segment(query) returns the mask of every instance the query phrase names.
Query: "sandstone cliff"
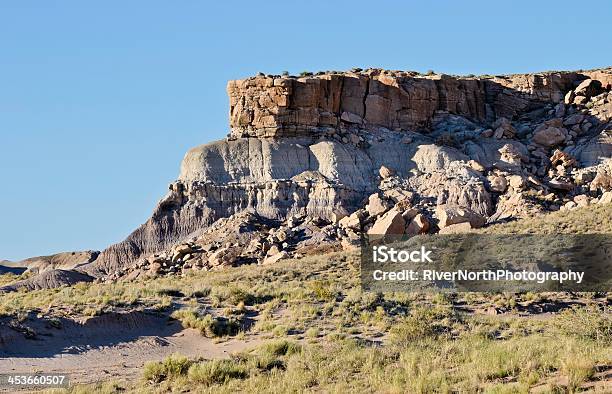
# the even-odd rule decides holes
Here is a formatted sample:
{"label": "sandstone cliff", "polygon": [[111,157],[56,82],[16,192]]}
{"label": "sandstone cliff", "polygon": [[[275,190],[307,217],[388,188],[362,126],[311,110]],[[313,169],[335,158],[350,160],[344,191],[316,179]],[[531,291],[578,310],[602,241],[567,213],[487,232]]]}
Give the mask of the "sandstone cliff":
{"label": "sandstone cliff", "polygon": [[182,162],[179,178],[156,208],[151,218],[124,241],[105,249],[95,261],[79,267],[79,271],[98,278],[116,278],[139,267],[155,267],[156,273],[189,261],[187,268],[231,264],[240,260],[255,262],[286,256],[317,243],[354,245],[360,232],[415,232],[456,231],[496,221],[609,200],[612,147],[612,69],[485,77],[422,76],[415,73],[372,69],[301,77],[262,76],[228,82],[231,130],[227,139],[192,148]]}
{"label": "sandstone cliff", "polygon": [[511,118],[543,102],[559,103],[579,78],[587,78],[574,73],[549,73],[486,78],[460,78],[443,75],[422,76],[411,73],[380,70],[369,70],[361,73],[331,74],[301,78],[285,78],[263,77],[229,82],[227,90],[230,97],[230,125],[232,129],[232,137],[283,137],[314,133],[338,128],[342,123],[358,124],[367,128],[377,126],[395,130],[426,130],[430,128],[436,111],[445,111],[480,122],[492,122],[499,117]]}

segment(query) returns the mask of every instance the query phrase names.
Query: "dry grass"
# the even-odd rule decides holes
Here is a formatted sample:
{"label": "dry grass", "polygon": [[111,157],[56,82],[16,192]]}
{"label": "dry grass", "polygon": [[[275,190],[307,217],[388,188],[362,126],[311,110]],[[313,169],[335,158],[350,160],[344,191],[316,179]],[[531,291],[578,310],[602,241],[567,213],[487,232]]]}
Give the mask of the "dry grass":
{"label": "dry grass", "polygon": [[496,225],[478,230],[482,233],[493,234],[585,234],[612,233],[612,204],[600,204],[567,211],[559,211],[548,214],[532,219],[527,219]]}
{"label": "dry grass", "polygon": [[503,340],[488,337],[478,330],[464,330],[455,337],[431,337],[428,333],[410,336],[410,340],[398,346],[373,347],[354,340],[325,341],[316,344],[300,345],[291,341],[274,341],[224,360],[191,360],[175,355],[161,362],[146,364],[142,382],[127,389],[132,392],[200,392],[204,393],[265,392],[285,393],[310,391],[323,392],[406,392],[415,393],[452,392],[499,392],[510,384],[512,392],[527,392],[529,388],[542,379],[561,376],[568,381],[568,389],[577,389],[592,376],[596,366],[612,362],[609,347],[603,347],[596,341],[579,339],[554,332],[519,335]]}
{"label": "dry grass", "polygon": [[[564,378],[564,390],[576,390],[593,376],[596,366],[612,366],[612,310],[583,296],[581,301],[592,306],[572,309],[546,319],[520,317],[516,315],[488,316],[459,313],[455,305],[494,306],[512,311],[519,305],[554,301],[555,294],[495,294],[432,295],[393,293],[365,293],[360,290],[358,254],[333,253],[323,256],[312,256],[299,260],[283,261],[271,266],[246,266],[211,272],[194,272],[178,280],[170,278],[111,284],[82,284],[68,288],[1,295],[0,310],[11,314],[35,309],[52,315],[68,308],[74,313],[102,312],[124,308],[166,308],[187,327],[193,327],[210,336],[229,334],[214,331],[215,319],[220,315],[238,318],[247,313],[256,317],[255,326],[240,332],[241,337],[255,336],[268,340],[264,345],[226,360],[189,360],[177,355],[163,362],[146,364],[142,381],[72,388],[70,392],[118,392],[240,392],[403,392],[420,393],[443,392],[527,392],[529,388],[548,379]],[[484,231],[491,233],[592,233],[611,232],[612,204],[553,214],[536,219],[493,226]]]}

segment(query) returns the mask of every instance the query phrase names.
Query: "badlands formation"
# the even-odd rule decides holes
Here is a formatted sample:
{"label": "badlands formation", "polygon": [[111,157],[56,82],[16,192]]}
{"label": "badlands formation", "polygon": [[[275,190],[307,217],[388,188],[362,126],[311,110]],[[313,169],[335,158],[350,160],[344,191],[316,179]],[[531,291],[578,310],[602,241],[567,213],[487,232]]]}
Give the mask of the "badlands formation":
{"label": "badlands formation", "polygon": [[161,200],[149,220],[123,241],[99,253],[81,253],[82,261],[65,260],[75,264],[37,264],[34,276],[0,289],[7,292],[23,287],[32,289],[86,281],[132,280],[143,276],[178,275],[189,270],[207,270],[248,263],[271,264],[285,258],[358,246],[361,234],[409,234],[465,232],[488,224],[589,205],[612,203],[612,68],[596,70],[495,76],[465,77],[374,69],[319,73],[300,77],[263,75],[228,83],[230,131],[226,139],[190,149],[183,160],[178,179],[170,185],[168,195]]}

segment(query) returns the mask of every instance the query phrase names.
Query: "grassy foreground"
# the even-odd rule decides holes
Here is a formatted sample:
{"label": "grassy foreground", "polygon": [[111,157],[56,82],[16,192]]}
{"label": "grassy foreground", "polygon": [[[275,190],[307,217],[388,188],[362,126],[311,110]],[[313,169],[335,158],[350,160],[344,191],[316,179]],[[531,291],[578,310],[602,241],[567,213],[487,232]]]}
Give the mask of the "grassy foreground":
{"label": "grassy foreground", "polygon": [[[357,254],[336,253],[280,262],[271,266],[246,266],[211,272],[196,271],[178,280],[174,277],[115,284],[82,284],[68,288],[0,295],[0,313],[11,316],[35,313],[42,317],[88,315],[133,309],[165,314],[217,341],[257,338],[264,340],[262,345],[223,360],[189,359],[177,354],[165,360],[146,364],[139,382],[109,382],[70,388],[71,393],[114,392],[348,392],[432,393],[471,392],[506,393],[541,392],[611,391],[610,381],[601,381],[612,369],[612,312],[608,297],[594,294],[491,294],[427,295],[390,293],[362,293],[359,286],[359,263]],[[612,205],[552,214],[541,218],[490,227],[486,233],[568,233],[611,232]],[[541,304],[560,303],[572,296],[580,305],[555,314],[527,315],[523,311]]]}

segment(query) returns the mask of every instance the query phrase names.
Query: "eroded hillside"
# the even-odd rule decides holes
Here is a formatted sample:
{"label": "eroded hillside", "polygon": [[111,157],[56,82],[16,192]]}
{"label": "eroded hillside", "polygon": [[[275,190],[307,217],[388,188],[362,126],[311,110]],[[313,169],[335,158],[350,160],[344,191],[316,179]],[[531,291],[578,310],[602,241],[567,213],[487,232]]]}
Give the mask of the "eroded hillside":
{"label": "eroded hillside", "polygon": [[330,72],[301,77],[264,75],[228,83],[231,129],[227,139],[195,147],[185,155],[177,181],[171,184],[168,195],[160,201],[151,218],[122,242],[107,248],[93,261],[69,271],[48,270],[37,276],[2,288],[5,292],[21,287],[33,288],[85,280],[132,280],[142,276],[171,275],[192,270],[204,270],[248,263],[266,264],[319,251],[355,248],[362,233],[410,234],[462,232],[500,222],[596,204],[606,204],[612,200],[612,110],[612,69],[571,72],[552,72],[503,76],[461,77],[372,69],[347,72]]}

